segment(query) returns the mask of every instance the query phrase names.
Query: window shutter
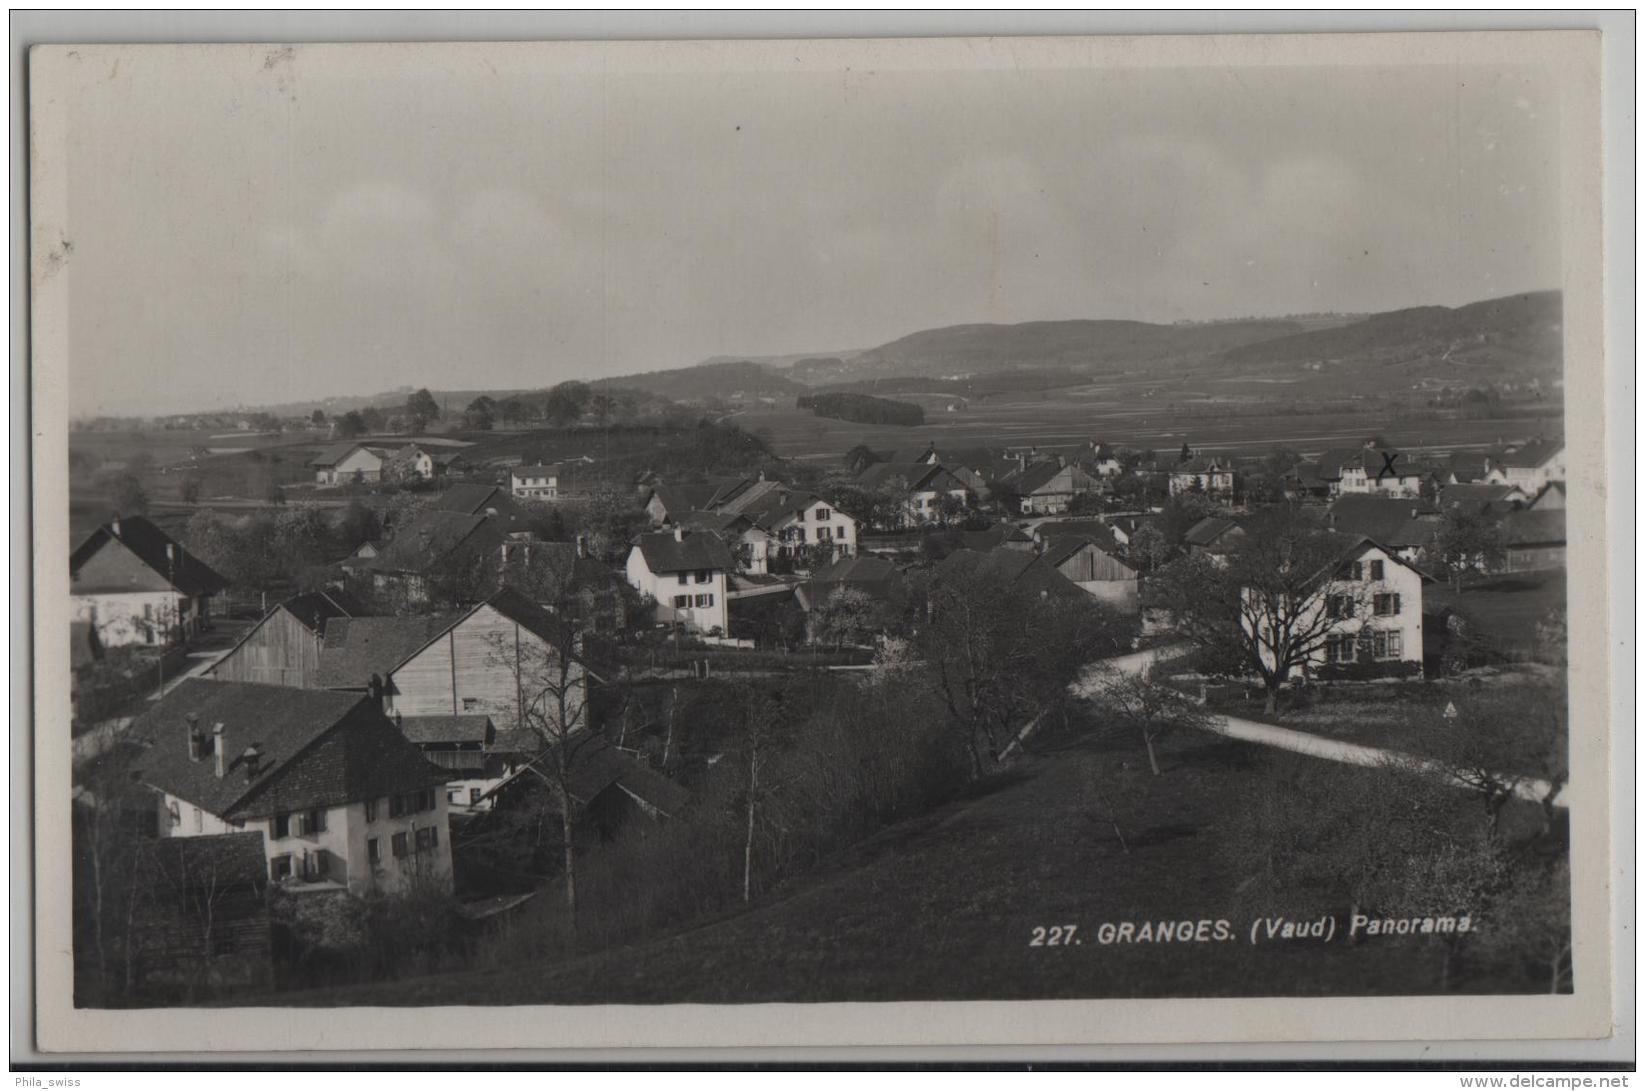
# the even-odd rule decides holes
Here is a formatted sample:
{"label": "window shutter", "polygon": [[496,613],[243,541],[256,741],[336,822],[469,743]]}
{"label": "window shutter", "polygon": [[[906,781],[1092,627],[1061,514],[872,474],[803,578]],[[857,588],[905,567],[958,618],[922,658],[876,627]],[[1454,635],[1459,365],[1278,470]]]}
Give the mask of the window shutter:
{"label": "window shutter", "polygon": [[1401,613],[1401,598],[1400,594],[1396,593],[1392,596],[1392,612],[1395,616]]}

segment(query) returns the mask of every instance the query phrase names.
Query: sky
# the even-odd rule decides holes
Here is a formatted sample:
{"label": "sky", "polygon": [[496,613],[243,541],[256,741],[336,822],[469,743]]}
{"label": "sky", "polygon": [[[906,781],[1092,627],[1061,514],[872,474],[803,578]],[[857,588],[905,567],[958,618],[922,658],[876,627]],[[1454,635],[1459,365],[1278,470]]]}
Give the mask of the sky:
{"label": "sky", "polygon": [[176,412],[374,393],[404,387],[537,388],[565,380],[686,366],[708,357],[832,352],[870,347],[921,329],[959,323],[1102,317],[1162,321],[1457,304],[1560,284],[1556,107],[1535,70],[1452,66],[936,71],[571,70],[474,53],[446,66],[380,54],[356,64],[337,52],[226,46],[223,51],[89,53],[66,83],[69,349],[73,415]]}

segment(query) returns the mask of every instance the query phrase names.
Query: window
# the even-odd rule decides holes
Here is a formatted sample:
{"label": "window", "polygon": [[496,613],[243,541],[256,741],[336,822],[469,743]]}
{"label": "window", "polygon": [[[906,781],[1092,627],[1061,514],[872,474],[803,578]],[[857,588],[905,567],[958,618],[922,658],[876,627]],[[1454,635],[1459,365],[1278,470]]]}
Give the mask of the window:
{"label": "window", "polygon": [[415,831],[415,847],[417,852],[429,851],[438,846],[438,836],[437,827],[421,827]]}
{"label": "window", "polygon": [[203,813],[200,807],[193,807],[194,827],[196,833],[203,832]]}
{"label": "window", "polygon": [[815,517],[817,521],[829,521],[831,518],[831,510],[826,508],[820,508],[816,510]]}
{"label": "window", "polygon": [[1361,562],[1356,561],[1351,564],[1351,578],[1356,581],[1360,581],[1364,578],[1363,571],[1364,567]]}
{"label": "window", "polygon": [[365,801],[364,806],[365,821],[368,823],[375,822],[377,818],[378,808],[378,801],[374,799]]}
{"label": "window", "polygon": [[675,609],[682,609],[689,608],[691,601],[691,595],[677,595],[673,597],[673,605]]}
{"label": "window", "polygon": [[305,854],[302,859],[302,878],[306,881],[320,881],[327,877],[329,870],[329,863],[328,854],[322,851],[310,854]]}
{"label": "window", "polygon": [[1391,616],[1400,614],[1400,594],[1384,593],[1373,596],[1373,611],[1376,616]]}
{"label": "window", "polygon": [[167,816],[170,827],[175,828],[181,825],[180,810],[180,805],[174,802],[167,805]]}
{"label": "window", "polygon": [[473,711],[478,708],[479,703],[478,698],[470,697],[464,697],[462,700],[462,709],[466,712]]}
{"label": "window", "polygon": [[679,585],[686,585],[689,581],[688,573],[684,572],[680,572],[677,577]]}
{"label": "window", "polygon": [[407,834],[403,832],[392,834],[391,843],[391,849],[392,853],[395,858],[403,858],[408,855]]}
{"label": "window", "polygon": [[1387,658],[1396,659],[1402,656],[1402,635],[1398,630],[1387,633],[1386,650]]}
{"label": "window", "polygon": [[396,795],[389,797],[389,818],[399,817],[404,814],[404,804],[405,800],[403,796]]}
{"label": "window", "polygon": [[1353,636],[1332,636],[1327,638],[1326,644],[1327,662],[1332,663],[1352,663],[1355,659],[1355,641]]}
{"label": "window", "polygon": [[458,804],[462,802],[462,791],[459,787],[458,789],[448,789],[447,792],[448,803],[453,804]]}
{"label": "window", "polygon": [[1327,618],[1332,619],[1339,619],[1350,618],[1354,616],[1354,600],[1352,595],[1329,595],[1326,600]]}
{"label": "window", "polygon": [[695,579],[698,584],[708,583],[712,581],[713,574],[711,570],[701,570],[695,573]]}
{"label": "window", "polygon": [[821,527],[817,528],[817,535],[818,541],[827,541],[832,540],[833,534],[833,529],[830,525],[829,527]]}
{"label": "window", "polygon": [[1384,580],[1384,562],[1380,560],[1375,560],[1370,562],[1370,581],[1377,582]]}
{"label": "window", "polygon": [[711,594],[700,594],[695,597],[695,606],[699,608],[713,607],[714,603],[714,596]]}
{"label": "window", "polygon": [[291,836],[290,823],[291,815],[285,814],[278,814],[274,816],[272,838],[277,840],[286,838]]}
{"label": "window", "polygon": [[375,865],[379,863],[381,859],[379,838],[367,838],[366,845],[367,859],[370,864]]}
{"label": "window", "polygon": [[476,786],[469,789],[469,803],[472,805],[477,805],[482,797],[482,790]]}
{"label": "window", "polygon": [[296,816],[296,835],[302,837],[311,837],[326,830],[326,812],[322,809],[314,809]]}
{"label": "window", "polygon": [[290,879],[292,875],[292,857],[288,854],[273,857],[270,862],[270,873],[272,881],[279,882]]}

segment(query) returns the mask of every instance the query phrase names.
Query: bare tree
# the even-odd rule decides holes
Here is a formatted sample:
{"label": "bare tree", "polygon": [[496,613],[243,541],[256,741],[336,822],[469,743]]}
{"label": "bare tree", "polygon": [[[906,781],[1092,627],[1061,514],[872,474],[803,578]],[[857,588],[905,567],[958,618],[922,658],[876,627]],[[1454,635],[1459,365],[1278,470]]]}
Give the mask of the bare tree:
{"label": "bare tree", "polygon": [[573,938],[577,928],[576,841],[579,833],[580,805],[575,784],[590,758],[607,744],[604,732],[591,715],[587,670],[580,658],[581,638],[573,623],[557,615],[549,620],[554,629],[546,643],[529,645],[506,642],[500,634],[493,637],[490,660],[513,674],[518,690],[520,728],[529,731],[539,751],[524,766],[550,790],[560,814],[565,884],[565,905]]}
{"label": "bare tree", "polygon": [[1098,682],[1097,701],[1103,712],[1131,736],[1141,740],[1146,751],[1150,768],[1155,777],[1162,775],[1155,744],[1167,734],[1182,728],[1204,728],[1213,719],[1191,699],[1170,687],[1152,682],[1142,675],[1108,670]]}
{"label": "bare tree", "polygon": [[1262,678],[1267,713],[1276,713],[1279,691],[1295,673],[1322,659],[1329,639],[1353,628],[1352,619],[1365,616],[1370,583],[1343,571],[1344,542],[1290,509],[1273,509],[1265,519],[1253,520],[1225,562],[1202,555],[1184,558],[1160,572],[1155,587],[1159,604],[1169,611],[1177,629],[1203,648]]}
{"label": "bare tree", "polygon": [[1554,824],[1555,800],[1568,779],[1567,750],[1563,690],[1553,685],[1517,683],[1493,690],[1480,690],[1450,705],[1431,727],[1424,744],[1451,780],[1475,795],[1485,807],[1492,838],[1499,837],[1502,812],[1516,797],[1534,801],[1541,809],[1545,831]]}

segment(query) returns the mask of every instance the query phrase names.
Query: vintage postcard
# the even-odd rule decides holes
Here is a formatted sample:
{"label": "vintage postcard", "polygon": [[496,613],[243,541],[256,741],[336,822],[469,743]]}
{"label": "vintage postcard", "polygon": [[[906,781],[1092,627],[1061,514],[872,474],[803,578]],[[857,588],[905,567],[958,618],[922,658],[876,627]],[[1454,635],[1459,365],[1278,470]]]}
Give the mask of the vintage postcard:
{"label": "vintage postcard", "polygon": [[1542,32],[1331,36],[349,45],[55,45],[30,53],[37,1042],[60,1051],[1034,1044],[1582,1038],[1610,1032],[1610,723],[1598,34]]}

